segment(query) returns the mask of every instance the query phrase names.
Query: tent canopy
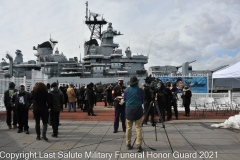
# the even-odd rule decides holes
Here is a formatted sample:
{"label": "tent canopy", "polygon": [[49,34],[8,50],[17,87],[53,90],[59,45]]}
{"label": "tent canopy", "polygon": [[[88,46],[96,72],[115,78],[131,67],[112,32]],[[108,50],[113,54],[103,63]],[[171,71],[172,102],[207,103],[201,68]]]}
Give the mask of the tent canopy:
{"label": "tent canopy", "polygon": [[237,63],[227,68],[216,72],[212,74],[212,78],[240,78],[240,62]]}

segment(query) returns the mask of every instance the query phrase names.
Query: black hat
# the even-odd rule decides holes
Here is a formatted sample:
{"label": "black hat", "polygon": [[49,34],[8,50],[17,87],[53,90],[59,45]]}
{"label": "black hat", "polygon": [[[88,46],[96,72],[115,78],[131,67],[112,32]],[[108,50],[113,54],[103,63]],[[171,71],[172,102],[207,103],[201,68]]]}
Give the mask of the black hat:
{"label": "black hat", "polygon": [[93,87],[95,85],[91,82],[89,85],[89,87]]}
{"label": "black hat", "polygon": [[9,84],[9,88],[14,88],[15,87],[15,83],[14,82],[10,82]]}
{"label": "black hat", "polygon": [[51,88],[57,87],[57,83],[55,82],[54,81],[51,85]]}
{"label": "black hat", "polygon": [[130,79],[130,85],[133,85],[139,82],[139,81],[136,76],[132,76]]}

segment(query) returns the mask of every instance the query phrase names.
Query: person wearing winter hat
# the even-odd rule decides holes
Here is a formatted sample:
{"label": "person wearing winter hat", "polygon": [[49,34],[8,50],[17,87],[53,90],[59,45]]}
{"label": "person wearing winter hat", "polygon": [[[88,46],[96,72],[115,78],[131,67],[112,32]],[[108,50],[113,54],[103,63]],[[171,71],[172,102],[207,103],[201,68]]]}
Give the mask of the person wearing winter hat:
{"label": "person wearing winter hat", "polygon": [[130,87],[127,88],[124,92],[124,98],[126,105],[126,140],[127,150],[132,149],[131,142],[132,129],[133,123],[135,123],[136,133],[137,133],[136,144],[138,148],[138,152],[142,152],[142,146],[141,148],[142,138],[142,122],[143,110],[142,106],[144,98],[144,94],[142,89],[140,87],[139,89],[138,83],[139,81],[136,76],[132,76],[130,79]]}
{"label": "person wearing winter hat", "polygon": [[11,124],[12,120],[12,110],[13,112],[13,128],[17,128],[17,114],[15,108],[13,107],[12,98],[14,94],[14,93],[18,91],[19,90],[15,89],[15,85],[14,82],[10,82],[9,85],[9,89],[4,92],[4,104],[6,108],[7,114],[6,122],[8,126],[8,129],[11,129],[12,128]]}
{"label": "person wearing winter hat", "polygon": [[87,90],[88,105],[88,116],[93,115],[91,116],[96,116],[96,114],[94,114],[93,109],[94,104],[96,97],[95,99],[96,96],[93,90],[94,84],[91,82],[89,85],[88,89]]}

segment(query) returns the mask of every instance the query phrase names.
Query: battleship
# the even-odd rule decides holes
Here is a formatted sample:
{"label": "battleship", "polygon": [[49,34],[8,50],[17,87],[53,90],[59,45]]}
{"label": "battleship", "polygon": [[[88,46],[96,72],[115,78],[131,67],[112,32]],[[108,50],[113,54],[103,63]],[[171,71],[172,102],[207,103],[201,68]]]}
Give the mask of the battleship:
{"label": "battleship", "polygon": [[[40,77],[47,77],[48,83],[56,82],[69,84],[70,83],[78,86],[92,82],[98,84],[116,83],[119,77],[123,78],[125,85],[128,85],[131,76],[136,75],[142,84],[147,76],[151,74],[155,77],[166,76],[172,77],[185,76],[208,76],[208,81],[204,82],[186,81],[185,84],[191,87],[200,87],[208,85],[210,91],[211,85],[211,79],[212,73],[229,65],[224,65],[211,70],[193,70],[190,64],[196,61],[185,62],[179,66],[155,66],[149,67],[147,71],[144,66],[144,65],[148,63],[148,56],[140,54],[134,55],[129,47],[127,47],[124,53],[117,43],[114,42],[114,37],[124,35],[119,31],[114,30],[113,23],[107,21],[99,14],[88,11],[88,2],[86,2],[86,10],[85,23],[88,27],[90,31],[90,39],[84,43],[84,54],[83,58],[73,57],[68,59],[64,54],[60,52],[56,46],[59,42],[51,38],[47,41],[32,47],[35,52],[36,59],[25,62],[23,60],[23,53],[18,48],[15,53],[15,58],[9,53],[6,54],[6,58],[10,61],[8,63],[3,57],[0,63],[0,78],[13,77],[26,77],[26,79],[32,79],[35,71],[39,71]],[[234,79],[215,79],[213,89],[216,90],[229,90],[240,89],[239,83]],[[106,24],[107,26],[106,30],[101,31]],[[182,67],[182,72],[177,71]]]}
{"label": "battleship", "polygon": [[[79,59],[75,57],[67,59],[65,55],[59,52],[58,48],[54,49],[59,41],[51,39],[32,48],[37,52],[33,55],[36,56],[36,60],[31,60],[27,62],[23,62],[23,53],[18,49],[15,53],[15,60],[8,52],[5,57],[10,60],[8,64],[4,58],[0,64],[0,73],[2,77],[21,77],[26,76],[27,80],[33,78],[31,72],[33,70],[37,70],[42,72],[42,74],[47,75],[49,83],[56,81],[77,84],[77,85],[86,84],[90,82],[97,83],[109,83],[116,82],[118,77],[121,77],[129,81],[131,75],[135,75],[143,79],[143,78],[147,76],[147,72],[144,65],[148,63],[148,57],[141,54],[134,55],[130,49],[130,47],[127,47],[124,56],[122,49],[119,48],[119,44],[114,43],[114,37],[117,36],[124,35],[119,31],[114,30],[112,22],[107,22],[103,17],[99,18],[99,14],[88,11],[88,2],[86,2],[86,10],[85,23],[90,30],[90,40],[84,43],[84,57]],[[106,30],[102,31],[103,25],[108,25]],[[127,86],[127,81],[125,81],[125,82]]]}

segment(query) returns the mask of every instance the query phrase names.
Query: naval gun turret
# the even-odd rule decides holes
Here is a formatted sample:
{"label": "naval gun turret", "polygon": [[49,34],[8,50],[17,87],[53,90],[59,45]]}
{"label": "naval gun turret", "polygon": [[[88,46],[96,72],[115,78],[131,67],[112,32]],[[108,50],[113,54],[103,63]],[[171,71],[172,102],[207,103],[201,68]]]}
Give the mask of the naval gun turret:
{"label": "naval gun turret", "polygon": [[193,60],[193,61],[183,63],[182,66],[182,75],[184,76],[188,76],[189,74],[189,72],[190,74],[192,70],[192,66],[189,66],[189,64],[190,64],[196,61],[197,60]]}

